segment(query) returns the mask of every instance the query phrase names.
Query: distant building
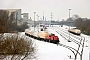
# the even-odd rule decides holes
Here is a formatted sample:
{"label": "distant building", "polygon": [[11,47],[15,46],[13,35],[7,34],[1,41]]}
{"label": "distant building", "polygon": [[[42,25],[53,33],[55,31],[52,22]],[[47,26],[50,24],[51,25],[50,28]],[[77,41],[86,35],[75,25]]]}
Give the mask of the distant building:
{"label": "distant building", "polygon": [[10,17],[11,13],[14,13],[15,20],[13,21],[18,25],[24,24],[23,23],[22,19],[23,20],[21,17],[21,9],[1,9],[4,10],[9,11],[9,15]]}
{"label": "distant building", "polygon": [[24,13],[22,14],[23,16],[23,20],[26,21],[28,20],[28,13]]}
{"label": "distant building", "polygon": [[14,16],[16,20],[20,20],[21,18],[21,9],[3,9],[1,10],[5,10],[9,11],[9,15],[11,15],[12,12],[14,12]]}

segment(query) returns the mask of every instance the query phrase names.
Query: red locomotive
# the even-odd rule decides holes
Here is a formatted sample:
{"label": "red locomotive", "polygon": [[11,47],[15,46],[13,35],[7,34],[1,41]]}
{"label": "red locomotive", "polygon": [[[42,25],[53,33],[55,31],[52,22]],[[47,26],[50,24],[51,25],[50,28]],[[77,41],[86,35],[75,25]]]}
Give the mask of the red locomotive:
{"label": "red locomotive", "polygon": [[50,41],[49,42],[57,44],[58,42],[59,44],[59,40],[58,36],[55,36],[55,34],[53,34],[49,35],[46,39]]}

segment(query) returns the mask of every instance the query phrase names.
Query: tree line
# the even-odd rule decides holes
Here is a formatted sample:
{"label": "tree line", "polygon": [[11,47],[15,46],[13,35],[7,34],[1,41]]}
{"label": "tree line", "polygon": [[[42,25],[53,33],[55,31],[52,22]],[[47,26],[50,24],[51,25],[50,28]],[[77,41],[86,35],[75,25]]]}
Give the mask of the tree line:
{"label": "tree line", "polygon": [[75,26],[81,30],[82,32],[83,33],[89,35],[90,35],[90,19],[84,18],[79,18],[75,20]]}

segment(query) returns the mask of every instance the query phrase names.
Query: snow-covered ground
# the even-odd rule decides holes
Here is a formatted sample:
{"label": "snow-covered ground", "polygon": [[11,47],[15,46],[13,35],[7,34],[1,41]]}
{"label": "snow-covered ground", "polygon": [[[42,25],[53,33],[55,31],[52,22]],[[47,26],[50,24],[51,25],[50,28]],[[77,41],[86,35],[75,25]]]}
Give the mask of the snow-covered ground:
{"label": "snow-covered ground", "polygon": [[[34,60],[74,60],[74,54],[70,50],[62,46],[58,46],[56,44],[48,43],[48,42],[38,41],[38,40],[35,40],[33,38],[27,37],[31,39],[34,41],[37,47],[37,53],[36,54],[37,54],[37,59]],[[65,45],[72,47],[76,49],[78,48],[78,45],[73,42],[67,42],[68,41],[63,38],[62,36],[59,35],[59,34],[55,31],[55,29],[53,29],[53,27],[48,27],[48,30],[51,33],[52,32],[52,33],[55,33],[55,35],[59,36],[60,43],[64,44]],[[84,50],[83,50],[83,60],[89,60],[89,50],[88,47],[84,47]],[[87,41],[85,41],[85,46],[89,44],[87,44],[88,39],[89,40],[89,36],[86,36],[86,35],[81,34],[84,36]],[[68,26],[63,26],[62,29],[68,29]],[[20,33],[21,36],[23,36],[25,33],[24,32]],[[78,54],[77,60],[80,60],[80,58]],[[69,57],[71,55],[71,59]],[[59,27],[59,26],[58,26]],[[51,29],[52,28],[52,29]],[[37,29],[36,30],[37,30]]]}
{"label": "snow-covered ground", "polygon": [[[20,36],[22,37],[26,37],[28,40],[32,39],[37,47],[37,51],[36,54],[37,58],[35,60],[74,60],[74,54],[68,49],[62,46],[58,46],[55,44],[50,43],[42,41],[39,41],[34,39],[27,36],[25,36],[25,32],[20,32]],[[68,30],[68,26],[64,26],[62,27],[55,25],[57,26],[50,27],[49,26],[47,31],[50,33],[53,33],[57,36],[59,37],[60,43],[74,48],[77,49],[78,47],[78,45],[76,43],[72,42],[67,42],[67,40],[65,39],[55,31],[61,29],[62,29],[66,31]],[[85,47],[88,46],[90,45],[89,42],[90,44],[89,38],[90,40],[90,36],[89,36],[82,34],[81,35],[85,37],[85,46],[84,47],[82,60],[89,60],[89,51],[90,47]],[[80,60],[80,56],[78,54],[77,60]],[[35,28],[36,32],[38,29],[39,28]],[[71,59],[69,57],[71,54]],[[30,28],[33,30],[33,27]],[[54,28],[57,27],[57,29]]]}

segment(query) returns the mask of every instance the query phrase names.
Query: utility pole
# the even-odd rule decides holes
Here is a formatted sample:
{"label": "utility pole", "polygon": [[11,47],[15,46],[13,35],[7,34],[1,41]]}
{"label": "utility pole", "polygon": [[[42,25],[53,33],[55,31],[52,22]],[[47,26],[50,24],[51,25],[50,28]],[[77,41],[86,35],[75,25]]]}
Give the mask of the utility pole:
{"label": "utility pole", "polygon": [[46,16],[45,18],[45,26],[46,24]]}
{"label": "utility pole", "polygon": [[[70,10],[72,9],[69,9],[69,20],[70,18]],[[69,27],[70,30],[70,25]],[[70,24],[70,22],[68,23]]]}
{"label": "utility pole", "polygon": [[35,31],[35,16],[36,12],[34,12],[34,33]]}
{"label": "utility pole", "polygon": [[43,22],[44,20],[44,10],[43,12]]}
{"label": "utility pole", "polygon": [[37,13],[37,22],[38,20],[37,24],[39,25],[39,15]]}
{"label": "utility pole", "polygon": [[39,15],[37,13],[37,21],[39,21]]}
{"label": "utility pole", "polygon": [[[69,11],[69,19],[70,19],[70,10],[72,9],[68,9]],[[70,31],[69,33],[69,39],[70,39]],[[70,30],[70,25],[69,27]],[[68,23],[70,24],[70,22]],[[69,21],[70,21],[70,20],[69,20]],[[68,40],[68,41],[69,41],[69,40]]]}
{"label": "utility pole", "polygon": [[39,25],[39,15],[37,13],[37,22],[38,26],[37,24],[38,31],[39,33],[39,27],[38,29]]}
{"label": "utility pole", "polygon": [[52,21],[53,16],[51,12],[51,22],[50,27],[52,23]]}

